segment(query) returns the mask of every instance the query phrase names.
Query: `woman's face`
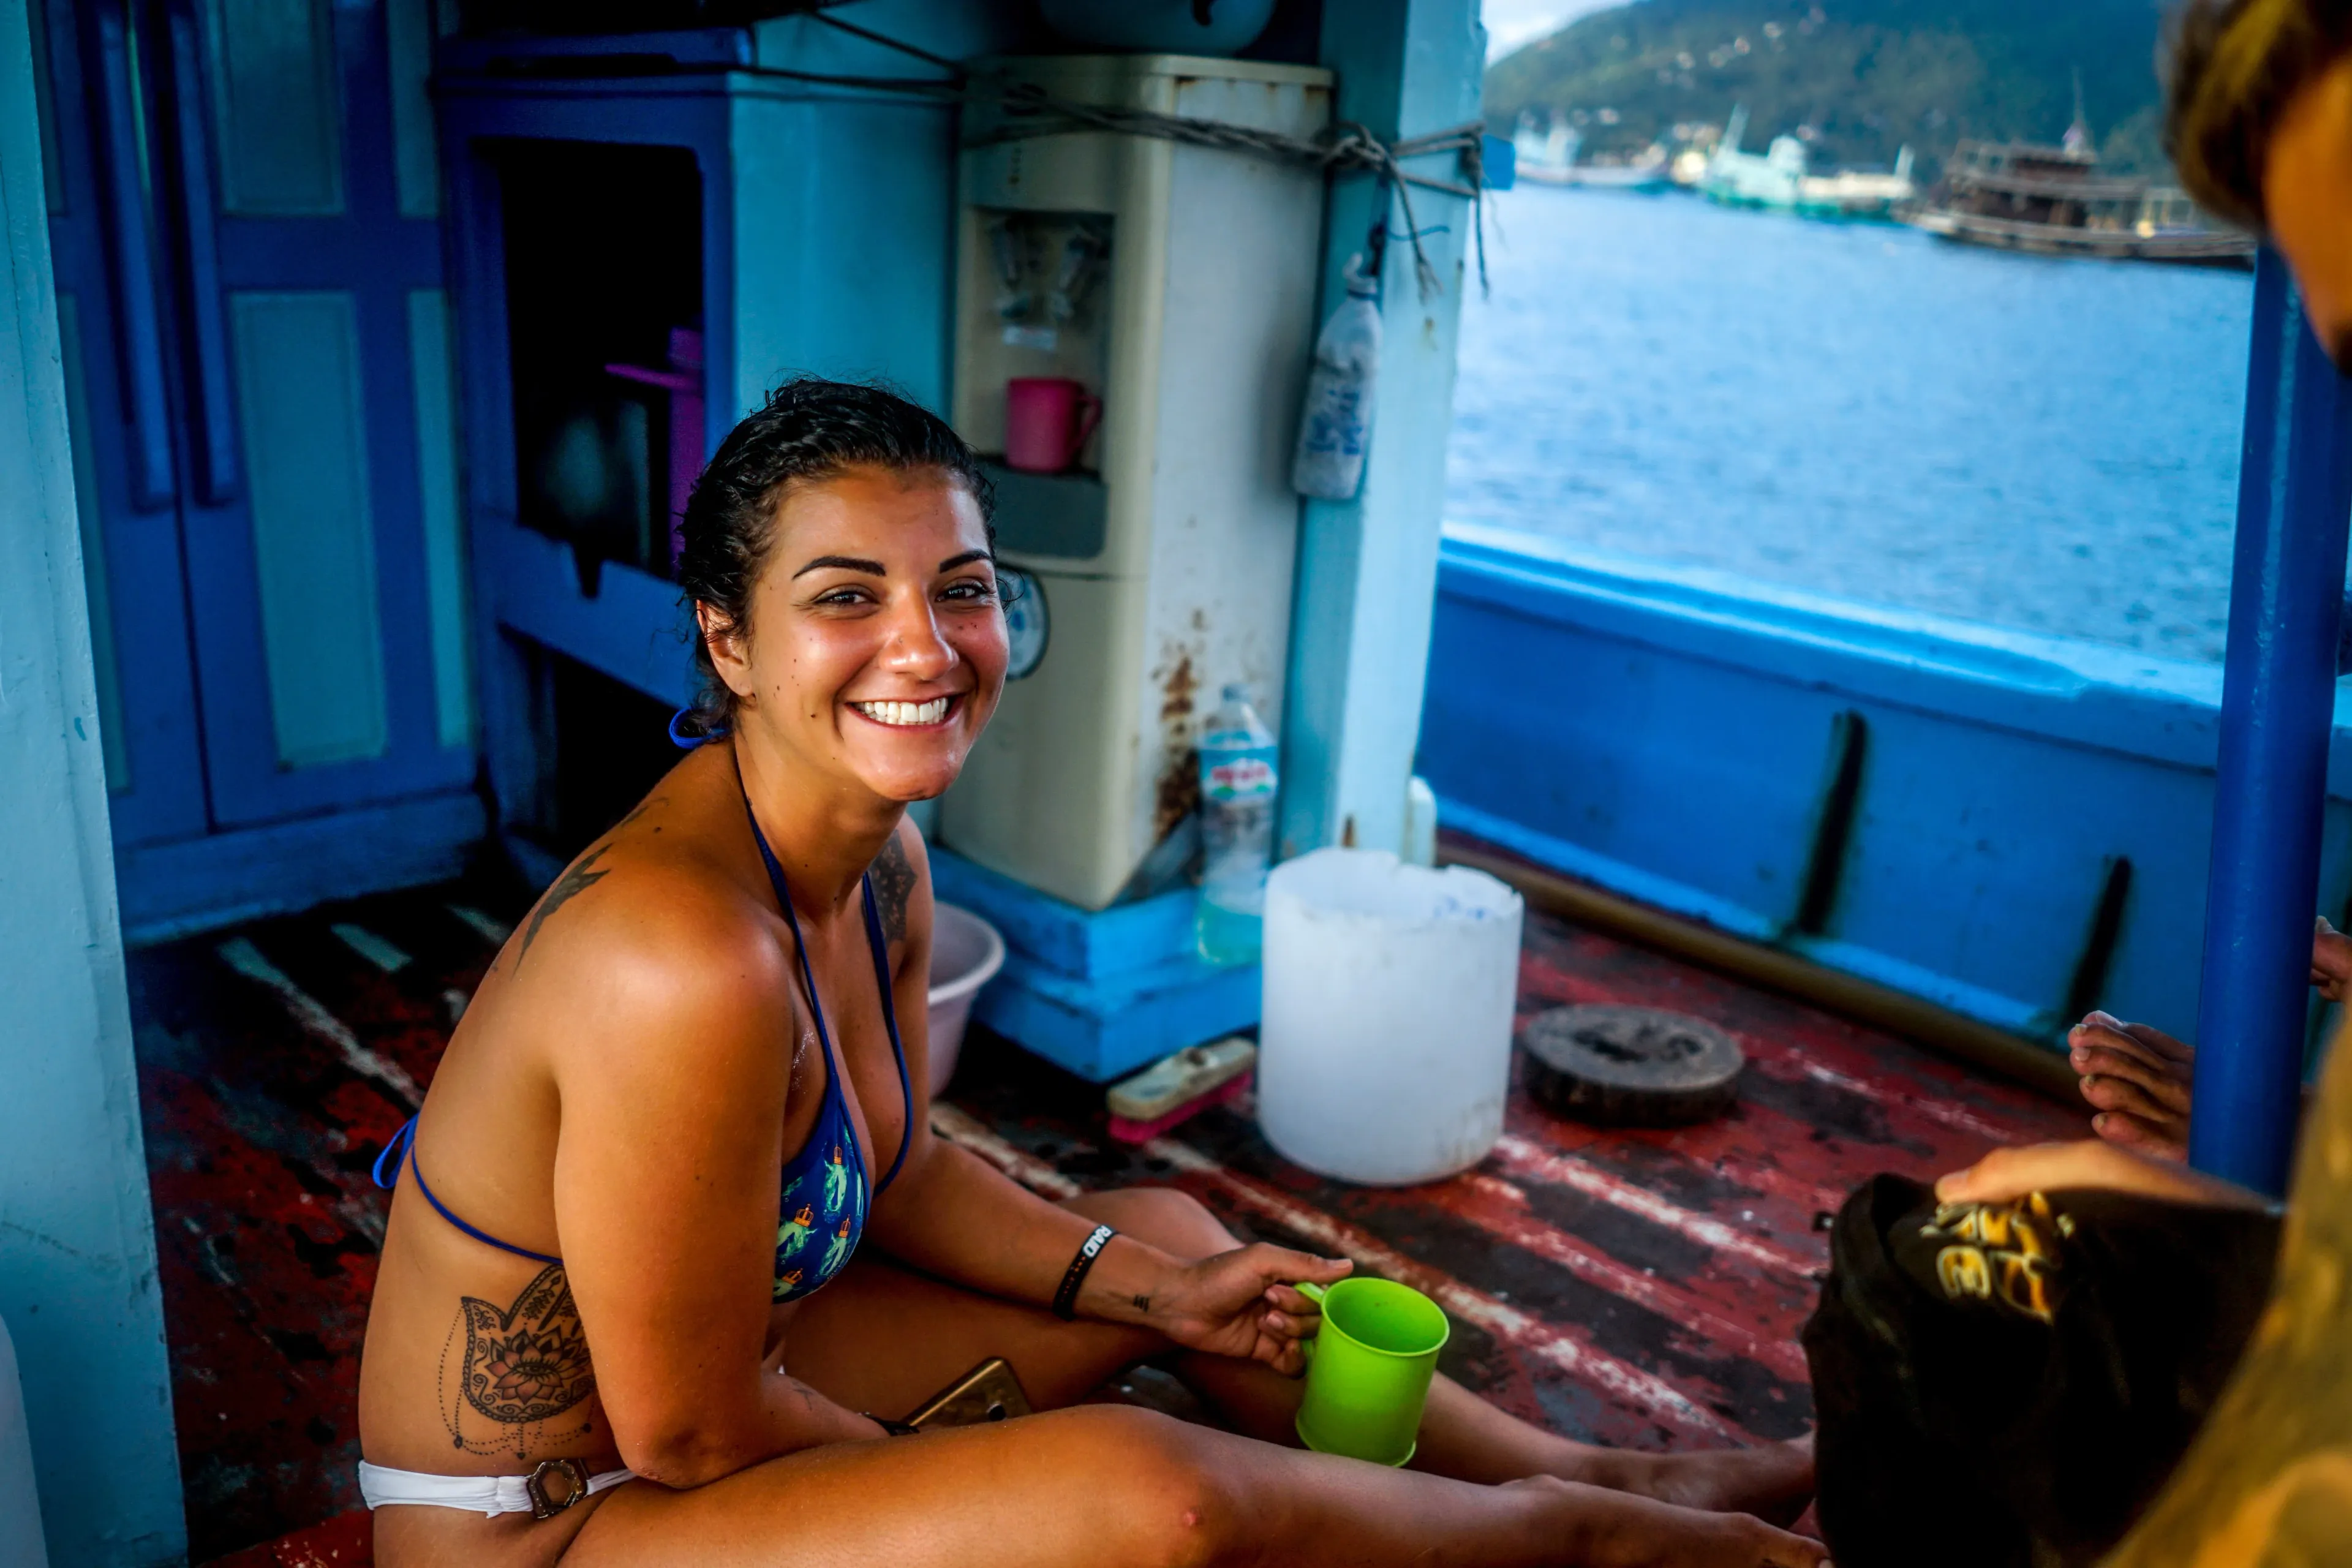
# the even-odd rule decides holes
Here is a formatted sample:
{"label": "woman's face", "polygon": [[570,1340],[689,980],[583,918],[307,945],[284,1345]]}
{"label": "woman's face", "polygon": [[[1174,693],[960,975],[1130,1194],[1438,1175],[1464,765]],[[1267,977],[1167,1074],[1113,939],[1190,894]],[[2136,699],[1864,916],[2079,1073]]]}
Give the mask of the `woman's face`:
{"label": "woman's face", "polygon": [[936,796],[954,780],[1000,698],[1008,659],[1007,634],[984,525],[975,500],[943,470],[858,467],[829,479],[791,486],[782,501],[765,566],[751,594],[749,636],[710,639],[714,664],[739,700],[738,721],[824,772],[846,775],[882,798],[903,802]]}
{"label": "woman's face", "polygon": [[2315,334],[2342,371],[2352,372],[2352,58],[2329,68],[2291,100],[2271,141],[2263,175],[2263,194],[2273,241],[2294,272]]}

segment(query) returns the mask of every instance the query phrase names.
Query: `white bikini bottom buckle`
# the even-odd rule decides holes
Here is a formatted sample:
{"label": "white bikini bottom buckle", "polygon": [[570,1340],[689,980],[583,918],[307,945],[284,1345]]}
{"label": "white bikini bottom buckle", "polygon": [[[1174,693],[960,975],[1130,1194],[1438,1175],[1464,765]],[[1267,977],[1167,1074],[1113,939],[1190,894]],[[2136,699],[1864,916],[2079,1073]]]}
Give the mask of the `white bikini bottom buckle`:
{"label": "white bikini bottom buckle", "polygon": [[[590,1495],[589,1478],[583,1465],[572,1458],[551,1458],[540,1462],[525,1480],[525,1490],[531,1502],[533,1518],[544,1521],[579,1503]],[[561,1494],[551,1495],[547,1483],[551,1475],[561,1479]]]}

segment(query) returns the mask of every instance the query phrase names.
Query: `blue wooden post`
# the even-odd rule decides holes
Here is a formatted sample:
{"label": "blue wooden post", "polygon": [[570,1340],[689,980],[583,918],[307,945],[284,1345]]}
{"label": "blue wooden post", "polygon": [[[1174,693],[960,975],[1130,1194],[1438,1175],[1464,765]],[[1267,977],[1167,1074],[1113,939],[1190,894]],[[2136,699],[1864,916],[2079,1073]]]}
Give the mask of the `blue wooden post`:
{"label": "blue wooden post", "polygon": [[[15,1343],[50,1563],[121,1568],[185,1562],[186,1540],[110,835],[108,807],[28,36],[25,0],[0,0],[0,801],[7,802],[8,829],[0,835],[0,1310]],[[0,1535],[21,1542],[26,1521],[12,1515]]]}
{"label": "blue wooden post", "polygon": [[[1430,647],[1458,316],[1473,216],[1464,199],[1420,188],[1412,193],[1416,222],[1446,228],[1423,240],[1442,288],[1423,299],[1407,244],[1391,245],[1383,277],[1384,339],[1366,473],[1359,497],[1349,502],[1307,501],[1303,510],[1284,720],[1284,774],[1278,852],[1285,857],[1349,839],[1361,846],[1400,850]],[[1363,124],[1385,140],[1426,134],[1478,120],[1485,39],[1475,0],[1353,0],[1326,8],[1320,62],[1338,73],[1337,119]],[[1340,268],[1362,247],[1373,216],[1374,180],[1358,174],[1337,181],[1327,216],[1321,310],[1328,312],[1344,295]],[[1458,179],[1454,153],[1412,161],[1413,172]]]}
{"label": "blue wooden post", "polygon": [[2189,1152],[2196,1167],[2271,1194],[2284,1191],[2300,1100],[2309,950],[2316,893],[2352,476],[2352,395],[2305,326],[2287,269],[2273,251],[2263,250],[2258,267],[2231,593]]}

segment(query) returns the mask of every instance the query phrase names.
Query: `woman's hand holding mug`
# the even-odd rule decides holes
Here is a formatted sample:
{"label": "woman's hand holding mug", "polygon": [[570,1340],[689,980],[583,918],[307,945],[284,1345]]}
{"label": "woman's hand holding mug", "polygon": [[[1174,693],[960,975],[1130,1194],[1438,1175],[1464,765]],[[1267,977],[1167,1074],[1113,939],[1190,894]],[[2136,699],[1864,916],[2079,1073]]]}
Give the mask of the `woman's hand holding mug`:
{"label": "woman's hand holding mug", "polygon": [[1300,1339],[1314,1332],[1320,1320],[1316,1304],[1290,1287],[1300,1280],[1328,1285],[1349,1275],[1354,1265],[1265,1244],[1255,1244],[1176,1268],[1150,1296],[1147,1321],[1177,1344],[1206,1352],[1262,1362],[1286,1374],[1297,1374],[1306,1364]]}

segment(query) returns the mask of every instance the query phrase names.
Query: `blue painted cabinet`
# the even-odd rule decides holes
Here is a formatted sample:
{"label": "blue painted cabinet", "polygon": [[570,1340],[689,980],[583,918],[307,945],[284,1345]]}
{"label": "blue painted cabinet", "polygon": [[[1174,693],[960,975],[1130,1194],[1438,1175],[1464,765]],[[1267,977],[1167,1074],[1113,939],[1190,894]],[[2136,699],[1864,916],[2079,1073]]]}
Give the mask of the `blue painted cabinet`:
{"label": "blue painted cabinet", "polygon": [[438,176],[425,85],[433,33],[428,0],[50,0],[37,7],[52,228],[126,926],[137,932],[432,875],[478,831],[448,307],[443,287]]}
{"label": "blue painted cabinet", "polygon": [[[812,85],[799,71],[907,76],[904,58],[796,17],[758,26],[611,37],[496,36],[451,39],[440,51],[435,91],[446,167],[466,430],[467,515],[475,534],[487,762],[503,845],[526,872],[545,877],[611,819],[609,786],[671,762],[661,713],[692,692],[688,620],[667,567],[679,469],[697,467],[767,390],[795,373],[884,378],[933,408],[944,405],[953,239],[955,110],[929,98]],[[888,24],[920,47],[979,54],[1005,32],[1007,5],[931,0]],[[676,381],[698,405],[702,428],[678,430],[668,397],[645,402],[646,376]],[[615,757],[631,736],[652,739],[655,756]],[[600,800],[603,819],[570,803]],[[572,682],[597,700],[568,701]]]}

